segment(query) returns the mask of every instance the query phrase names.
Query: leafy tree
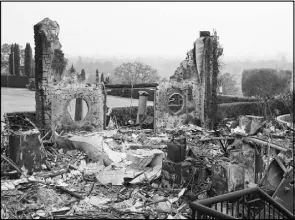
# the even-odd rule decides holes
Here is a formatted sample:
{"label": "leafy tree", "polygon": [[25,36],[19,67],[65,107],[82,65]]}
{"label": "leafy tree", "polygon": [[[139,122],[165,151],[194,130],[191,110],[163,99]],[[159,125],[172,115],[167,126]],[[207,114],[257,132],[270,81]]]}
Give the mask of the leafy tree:
{"label": "leafy tree", "polygon": [[102,73],[100,78],[100,82],[104,82],[104,73]]}
{"label": "leafy tree", "polygon": [[285,70],[280,70],[261,68],[263,69],[254,69],[244,70],[242,74],[242,91],[245,96],[255,96],[261,98],[265,102],[265,106],[264,113],[266,117],[267,113],[267,108],[269,108],[269,100],[275,96],[282,93],[286,91],[290,88],[290,84],[292,76],[292,72],[288,70],[284,71]]}
{"label": "leafy tree", "polygon": [[10,50],[11,46],[9,44],[5,43],[1,45],[1,68],[6,68],[6,70],[9,66],[9,58]]}
{"label": "leafy tree", "polygon": [[118,78],[123,83],[131,84],[146,83],[150,83],[157,82],[160,78],[157,72],[157,70],[146,64],[137,61],[132,63],[131,62],[125,63],[114,69],[114,76]]}
{"label": "leafy tree", "polygon": [[26,44],[25,53],[25,62],[24,60],[25,68],[25,75],[29,77],[33,76],[32,75],[32,51],[31,47],[29,43]]}
{"label": "leafy tree", "polygon": [[283,93],[279,94],[277,98],[283,102],[286,108],[288,108],[289,111],[293,118],[294,110],[295,93],[295,91],[290,89],[288,90]]}
{"label": "leafy tree", "polygon": [[20,52],[19,45],[17,44],[15,44],[13,50],[14,48],[14,67],[15,75],[20,76]]}
{"label": "leafy tree", "polygon": [[223,73],[218,76],[218,85],[219,87],[222,86],[222,94],[227,95],[235,95],[238,91],[238,87],[235,85],[237,84],[235,80],[234,79],[233,75],[229,73]]}
{"label": "leafy tree", "polygon": [[1,45],[1,61],[3,59],[2,55],[8,55],[10,51],[11,47],[8,43],[5,43]]}
{"label": "leafy tree", "polygon": [[20,66],[25,66],[25,48],[24,50],[22,46],[18,47],[20,48]]}
{"label": "leafy tree", "polygon": [[159,82],[160,83],[168,82],[169,81],[167,77],[164,77],[160,79]]}
{"label": "leafy tree", "polygon": [[55,49],[54,52],[54,57],[52,61],[51,67],[55,72],[55,79],[56,77],[59,81],[60,80],[63,73],[65,69],[67,64],[67,60],[64,56],[64,53],[59,49]]}
{"label": "leafy tree", "polygon": [[286,91],[289,87],[291,79],[292,73],[291,71],[287,70],[286,71],[282,70],[278,71],[274,69],[266,69],[254,69],[244,70],[242,74],[242,91],[245,96],[257,96],[263,98],[269,98],[281,93],[281,92]]}

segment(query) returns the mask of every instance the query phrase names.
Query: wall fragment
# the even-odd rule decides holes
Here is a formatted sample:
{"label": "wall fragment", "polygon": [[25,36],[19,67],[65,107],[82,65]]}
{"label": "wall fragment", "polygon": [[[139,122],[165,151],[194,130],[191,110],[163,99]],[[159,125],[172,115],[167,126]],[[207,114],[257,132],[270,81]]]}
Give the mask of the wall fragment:
{"label": "wall fragment", "polygon": [[[105,122],[104,118],[105,114],[105,107],[106,97],[101,84],[97,85],[99,86],[86,87],[82,85],[81,86],[75,85],[64,88],[58,87],[60,86],[52,87],[51,91],[52,95],[51,99],[52,103],[52,118],[51,116],[52,123],[51,125],[53,129],[56,127],[65,131],[76,130],[103,130],[105,127]],[[74,121],[71,117],[68,111],[68,106],[72,100],[78,98],[82,98],[87,104],[88,108],[88,112],[83,120],[79,121]]]}

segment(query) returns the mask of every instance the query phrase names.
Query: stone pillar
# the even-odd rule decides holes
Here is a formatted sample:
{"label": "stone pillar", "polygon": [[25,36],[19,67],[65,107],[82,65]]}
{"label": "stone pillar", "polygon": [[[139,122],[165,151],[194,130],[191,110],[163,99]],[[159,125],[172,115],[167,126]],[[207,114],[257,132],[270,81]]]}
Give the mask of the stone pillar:
{"label": "stone pillar", "polygon": [[55,49],[60,49],[61,45],[58,40],[59,26],[56,22],[49,19],[50,18],[45,18],[34,26],[35,50],[35,82],[36,90],[35,94],[36,106],[36,124],[42,135],[43,135],[51,129],[51,106],[50,91],[49,86],[52,73],[51,68],[51,63],[53,59]]}
{"label": "stone pillar", "polygon": [[149,94],[148,92],[144,91],[139,91],[139,100],[137,116],[136,124],[140,124],[142,123],[142,119],[145,117],[147,108],[147,101]]}

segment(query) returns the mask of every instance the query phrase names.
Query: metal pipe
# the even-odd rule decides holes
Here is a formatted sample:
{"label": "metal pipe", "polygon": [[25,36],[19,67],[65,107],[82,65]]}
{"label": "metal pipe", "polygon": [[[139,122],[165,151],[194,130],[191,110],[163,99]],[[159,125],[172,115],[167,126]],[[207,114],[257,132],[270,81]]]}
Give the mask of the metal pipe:
{"label": "metal pipe", "polygon": [[270,202],[268,202],[268,219],[271,219],[271,209]]}
{"label": "metal pipe", "polygon": [[234,202],[232,202],[232,208],[231,213],[233,217],[234,215]]}
{"label": "metal pipe", "polygon": [[267,202],[263,202],[264,206],[263,213],[263,218],[265,219],[266,210],[265,203]]}
{"label": "metal pipe", "polygon": [[258,214],[258,218],[261,219],[261,211],[263,210],[259,209]]}
{"label": "metal pipe", "polygon": [[239,207],[240,204],[238,198],[237,201],[237,207],[236,205],[237,213],[237,217],[240,218]]}
{"label": "metal pipe", "polygon": [[[242,199],[243,197],[242,202],[242,208],[243,210],[242,215],[243,220],[244,218],[244,214],[245,204],[245,200],[244,202],[245,198],[243,195]],[[248,196],[247,195],[247,197],[248,197]],[[249,208],[248,209],[249,211]],[[249,219],[249,216],[248,217]]]}

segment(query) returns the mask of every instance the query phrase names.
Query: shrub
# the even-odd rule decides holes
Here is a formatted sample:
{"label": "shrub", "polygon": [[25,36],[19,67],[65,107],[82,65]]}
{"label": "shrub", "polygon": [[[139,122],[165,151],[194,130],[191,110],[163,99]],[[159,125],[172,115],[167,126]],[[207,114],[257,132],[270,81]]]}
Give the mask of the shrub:
{"label": "shrub", "polygon": [[157,70],[146,64],[136,61],[132,63],[130,62],[124,63],[114,69],[114,76],[122,82],[122,83],[129,84],[148,83],[157,82],[160,78],[157,72]]}
{"label": "shrub", "polygon": [[[123,97],[127,98],[131,98],[131,89],[129,88],[125,88],[121,89],[113,89],[108,91],[107,94],[109,95]],[[154,101],[154,90],[146,89],[133,89],[132,98],[135,99],[139,99],[139,95],[138,92],[141,91],[145,91],[149,93],[150,95],[148,97],[148,101]]]}
{"label": "shrub", "polygon": [[[217,121],[220,121],[225,118],[236,118],[242,115],[248,115],[263,116],[264,108],[265,103],[257,101],[255,102],[243,102],[227,103],[219,104],[217,114]],[[138,107],[134,106],[133,107],[124,107],[113,108],[111,115],[113,118],[115,115],[119,126],[125,126],[130,119],[136,122],[137,111]],[[270,111],[272,111],[267,113],[272,113],[277,110],[279,110],[280,114],[288,114],[289,112],[288,108],[284,104],[281,100],[275,100],[270,106]],[[154,106],[147,106],[147,115],[154,116]],[[130,114],[130,108],[132,109]]]}
{"label": "shrub", "polygon": [[287,70],[285,71],[282,70],[278,71],[274,69],[268,69],[254,69],[244,70],[242,74],[242,91],[245,96],[255,96],[263,98],[264,100],[274,96],[275,95],[279,94],[289,88],[292,74],[292,72]]}
{"label": "shrub", "polygon": [[226,103],[243,102],[251,102],[258,101],[257,99],[248,97],[244,97],[228,96],[223,95],[221,96],[217,96],[217,103],[219,104]]}
{"label": "shrub", "polygon": [[289,109],[289,113],[292,114],[294,110],[294,106],[295,96],[294,98],[295,93],[294,91],[288,90],[288,91],[277,96],[276,99],[281,102],[282,102],[285,107]]}
{"label": "shrub", "polygon": [[[217,103],[219,104],[224,103],[243,102],[249,102],[258,101],[257,99],[253,98],[245,97],[227,96],[219,96],[221,95],[217,96]],[[131,98],[131,89],[129,88],[126,88],[122,89],[113,89],[108,91],[107,94],[109,95],[123,97],[127,98]],[[145,91],[149,93],[150,94],[148,97],[148,101],[154,101],[154,94],[155,90],[145,89],[133,89],[132,99],[138,99],[139,97],[138,91]]]}
{"label": "shrub", "polygon": [[224,118],[235,118],[241,115],[252,115],[261,116],[263,113],[263,103],[261,102],[237,102],[235,103],[230,103],[220,104],[219,103],[217,116],[219,120],[222,120]]}
{"label": "shrub", "polygon": [[221,92],[225,95],[232,95],[237,93],[238,91],[238,87],[236,86],[237,82],[234,79],[234,75],[229,73],[223,73],[218,76],[218,85],[221,86],[222,86],[223,91]]}
{"label": "shrub", "polygon": [[[112,117],[116,117],[116,120],[119,126],[123,126],[127,124],[129,120],[133,120],[135,122],[136,120],[138,107],[137,106],[134,106],[130,107],[122,107],[112,108],[111,118]],[[152,116],[154,116],[154,107],[152,106],[147,106],[147,115]]]}

